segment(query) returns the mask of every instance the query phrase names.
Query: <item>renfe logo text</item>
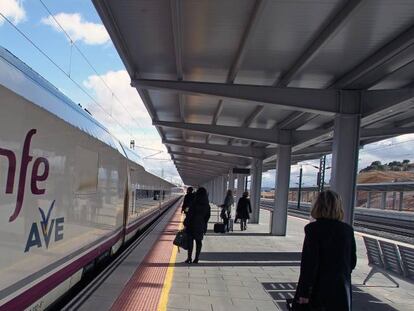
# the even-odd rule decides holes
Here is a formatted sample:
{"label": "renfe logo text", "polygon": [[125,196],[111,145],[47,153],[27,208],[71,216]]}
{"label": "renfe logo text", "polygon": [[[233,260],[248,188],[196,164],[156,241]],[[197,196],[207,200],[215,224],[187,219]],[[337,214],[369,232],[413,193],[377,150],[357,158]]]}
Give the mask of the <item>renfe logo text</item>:
{"label": "renfe logo text", "polygon": [[[27,172],[29,164],[34,158],[30,155],[30,146],[32,137],[36,134],[37,130],[32,128],[26,135],[23,145],[23,148],[20,166],[20,171],[18,185],[16,205],[13,214],[9,217],[9,222],[14,221],[18,216],[23,205]],[[31,172],[31,191],[33,195],[40,195],[44,194],[46,190],[39,185],[39,183],[46,180],[49,174],[49,163],[47,159],[43,157],[39,157],[34,160]],[[11,150],[0,148],[0,156],[5,157],[8,161],[8,167],[5,192],[7,194],[12,194],[14,191],[14,184],[16,173],[17,162],[15,153]]]}

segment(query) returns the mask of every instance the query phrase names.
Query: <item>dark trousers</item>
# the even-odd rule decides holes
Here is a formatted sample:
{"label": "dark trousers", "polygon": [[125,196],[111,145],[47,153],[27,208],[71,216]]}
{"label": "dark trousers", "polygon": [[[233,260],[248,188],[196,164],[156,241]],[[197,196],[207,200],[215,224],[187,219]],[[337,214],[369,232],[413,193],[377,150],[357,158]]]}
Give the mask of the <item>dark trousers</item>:
{"label": "dark trousers", "polygon": [[193,237],[189,237],[188,255],[188,259],[191,259],[192,257],[193,248],[194,240],[195,240],[196,244],[196,250],[195,259],[199,260],[200,251],[201,253],[202,244],[202,240],[195,239]]}
{"label": "dark trousers", "polygon": [[225,212],[224,215],[221,216],[225,216],[223,218],[223,222],[225,226],[227,233],[229,230],[229,220],[231,217],[231,216],[230,212]]}
{"label": "dark trousers", "polygon": [[247,219],[241,219],[240,224],[241,230],[243,230],[241,231],[246,230],[247,224]]}

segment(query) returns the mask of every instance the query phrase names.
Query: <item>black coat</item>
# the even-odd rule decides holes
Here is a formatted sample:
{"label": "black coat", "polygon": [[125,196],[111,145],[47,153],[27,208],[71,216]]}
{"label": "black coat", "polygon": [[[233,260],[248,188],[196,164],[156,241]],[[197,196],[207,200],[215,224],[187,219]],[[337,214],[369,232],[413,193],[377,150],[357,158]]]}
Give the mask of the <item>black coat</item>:
{"label": "black coat", "polygon": [[252,213],[251,204],[249,199],[245,197],[241,197],[238,202],[236,212],[236,217],[240,219],[249,219],[249,213]]}
{"label": "black coat", "polygon": [[328,311],[332,310],[339,311],[352,309],[351,273],[356,265],[356,248],[353,229],[347,224],[340,221],[328,219],[319,219],[305,226],[305,238],[303,246],[300,276],[296,294],[296,298],[301,297],[309,298],[311,305],[320,309]]}
{"label": "black coat", "polygon": [[182,212],[184,212],[187,207],[188,209],[191,205],[195,197],[195,193],[194,192],[192,193],[187,193],[184,198],[182,206]]}
{"label": "black coat", "polygon": [[184,221],[184,224],[186,228],[187,233],[191,235],[194,239],[201,240],[203,239],[204,234],[207,230],[207,226],[210,215],[210,205],[206,202],[198,202],[196,198],[191,205]]}

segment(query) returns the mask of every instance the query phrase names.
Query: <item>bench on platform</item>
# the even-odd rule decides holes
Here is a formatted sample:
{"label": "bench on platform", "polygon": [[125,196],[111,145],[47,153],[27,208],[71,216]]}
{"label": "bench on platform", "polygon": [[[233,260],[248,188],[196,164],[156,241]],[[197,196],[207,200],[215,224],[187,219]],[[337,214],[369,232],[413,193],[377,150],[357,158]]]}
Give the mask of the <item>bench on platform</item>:
{"label": "bench on platform", "polygon": [[414,248],[411,248],[382,240],[364,236],[363,238],[367,250],[367,254],[369,265],[372,268],[363,283],[365,285],[368,280],[376,273],[381,273],[398,287],[399,285],[392,276],[400,278],[410,282],[414,281]]}

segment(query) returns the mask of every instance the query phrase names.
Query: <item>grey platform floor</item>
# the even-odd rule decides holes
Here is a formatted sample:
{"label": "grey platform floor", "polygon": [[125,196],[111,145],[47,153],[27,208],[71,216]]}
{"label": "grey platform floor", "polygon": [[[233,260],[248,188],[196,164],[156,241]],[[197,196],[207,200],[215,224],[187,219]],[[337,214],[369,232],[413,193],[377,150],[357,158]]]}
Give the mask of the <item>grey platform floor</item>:
{"label": "grey platform floor", "polygon": [[[261,209],[261,223],[248,225],[248,230],[241,232],[239,226],[235,224],[234,231],[227,234],[215,234],[212,230],[218,212],[214,209],[208,232],[204,239],[200,263],[190,265],[182,264],[186,257],[185,250],[178,254],[175,266],[171,290],[169,295],[168,306],[169,311],[181,311],[185,310],[202,311],[236,310],[243,311],[286,310],[283,302],[286,297],[290,297],[294,292],[299,272],[301,248],[304,236],[303,228],[308,221],[289,216],[287,237],[275,237],[267,235],[270,212]],[[362,285],[363,281],[370,269],[367,264],[365,248],[360,234],[356,234],[358,253],[358,263],[353,275],[354,296],[353,296],[354,310],[368,311],[397,310],[414,310],[414,285],[397,279],[401,287],[397,288],[379,273],[373,276],[366,286]]]}

